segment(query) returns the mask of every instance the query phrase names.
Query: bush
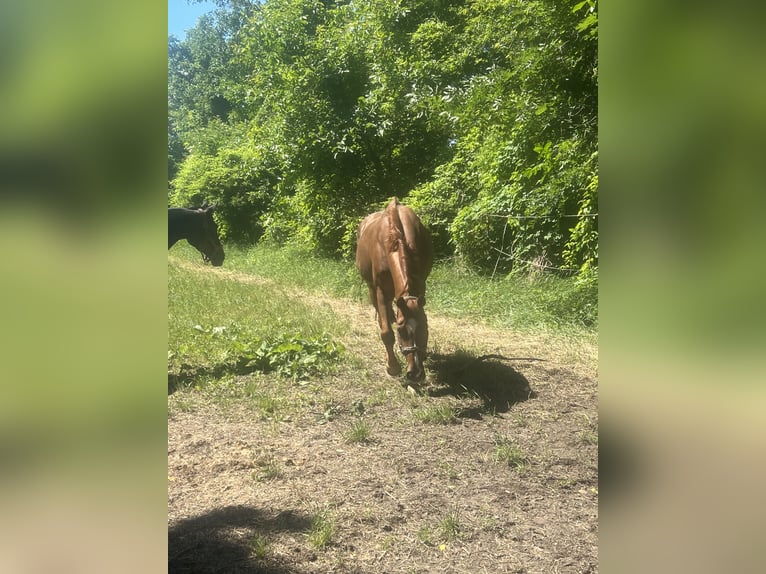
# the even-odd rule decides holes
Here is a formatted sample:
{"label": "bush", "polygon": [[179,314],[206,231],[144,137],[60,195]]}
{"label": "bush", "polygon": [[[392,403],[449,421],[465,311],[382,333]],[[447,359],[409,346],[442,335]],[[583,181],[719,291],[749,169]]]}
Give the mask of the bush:
{"label": "bush", "polygon": [[194,153],[187,157],[173,183],[170,201],[173,206],[198,206],[204,203],[215,204],[220,236],[224,240],[247,243],[258,241],[263,233],[263,216],[270,206],[272,191],[279,177],[259,155],[246,146],[235,148],[222,147],[213,155]]}

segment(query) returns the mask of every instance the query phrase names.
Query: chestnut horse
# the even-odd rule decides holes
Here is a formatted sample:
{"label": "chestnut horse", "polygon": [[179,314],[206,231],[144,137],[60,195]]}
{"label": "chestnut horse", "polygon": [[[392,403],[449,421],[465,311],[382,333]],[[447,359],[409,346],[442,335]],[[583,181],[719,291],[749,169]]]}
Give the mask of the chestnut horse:
{"label": "chestnut horse", "polygon": [[222,265],[224,258],[224,251],[219,239],[217,226],[212,216],[215,205],[213,206],[189,209],[185,208],[168,208],[168,249],[181,239],[185,239],[201,253],[205,262],[209,262],[216,266]]}
{"label": "chestnut horse", "polygon": [[[400,350],[407,362],[407,379],[420,382],[425,376],[424,363],[428,340],[428,325],[424,310],[425,302],[426,280],[432,268],[432,247],[430,235],[413,210],[399,203],[398,198],[393,198],[385,210],[368,215],[359,225],[357,236],[356,267],[368,285],[371,302],[377,312],[381,338],[386,348],[387,372],[391,377],[401,374],[401,367],[393,352],[394,334],[390,326],[395,323]],[[396,315],[393,310],[392,301],[396,306]]]}

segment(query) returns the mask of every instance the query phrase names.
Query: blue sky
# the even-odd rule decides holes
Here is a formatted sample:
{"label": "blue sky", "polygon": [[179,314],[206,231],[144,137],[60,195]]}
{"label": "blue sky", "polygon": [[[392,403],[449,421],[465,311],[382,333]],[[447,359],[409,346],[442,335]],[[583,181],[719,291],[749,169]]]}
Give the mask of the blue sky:
{"label": "blue sky", "polygon": [[199,16],[215,9],[216,5],[212,2],[207,1],[200,3],[188,4],[186,0],[168,0],[168,35],[172,34],[181,39],[184,39],[186,30],[194,27]]}

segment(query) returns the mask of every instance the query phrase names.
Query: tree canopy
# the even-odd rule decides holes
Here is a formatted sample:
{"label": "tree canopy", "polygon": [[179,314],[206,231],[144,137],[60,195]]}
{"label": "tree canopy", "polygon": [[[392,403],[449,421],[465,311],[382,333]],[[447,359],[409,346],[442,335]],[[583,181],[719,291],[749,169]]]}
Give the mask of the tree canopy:
{"label": "tree canopy", "polygon": [[597,266],[598,161],[597,150],[597,0],[219,0],[219,10],[200,20],[183,41],[169,37],[168,169],[170,202],[179,206],[217,202],[221,232],[228,240],[250,242],[264,237],[279,241],[300,241],[325,252],[349,254],[358,220],[395,194],[414,208],[431,230],[440,255],[459,254],[478,269],[505,273],[532,264],[590,274]]}

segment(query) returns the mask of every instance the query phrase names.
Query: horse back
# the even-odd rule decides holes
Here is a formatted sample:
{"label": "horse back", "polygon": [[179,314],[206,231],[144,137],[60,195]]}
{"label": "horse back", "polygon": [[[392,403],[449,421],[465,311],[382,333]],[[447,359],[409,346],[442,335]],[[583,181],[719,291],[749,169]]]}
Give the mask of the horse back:
{"label": "horse back", "polygon": [[407,259],[406,272],[423,284],[432,267],[432,248],[430,234],[412,209],[399,203],[394,197],[385,210],[374,213],[364,218],[358,227],[357,240],[356,266],[363,277],[371,287],[377,277],[390,273],[393,267],[401,270],[401,266],[392,266],[390,259],[396,256]]}

